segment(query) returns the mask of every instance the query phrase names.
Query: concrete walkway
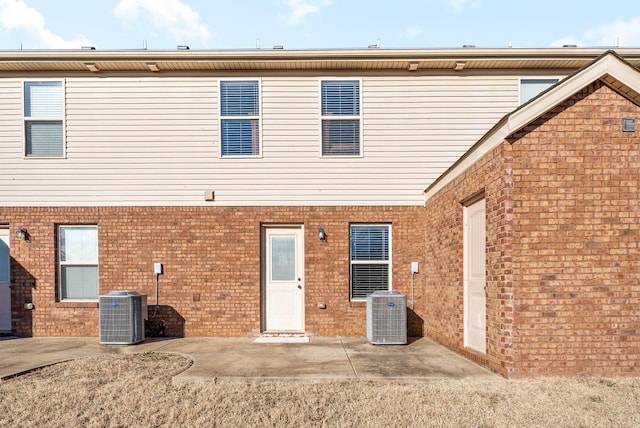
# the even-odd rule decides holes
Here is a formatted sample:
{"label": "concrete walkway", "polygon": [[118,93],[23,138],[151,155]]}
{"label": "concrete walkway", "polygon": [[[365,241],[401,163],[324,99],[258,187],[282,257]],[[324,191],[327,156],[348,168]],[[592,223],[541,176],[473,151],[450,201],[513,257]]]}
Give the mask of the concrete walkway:
{"label": "concrete walkway", "polygon": [[326,381],[362,379],[371,380],[391,379],[396,380],[428,380],[449,378],[485,377],[494,379],[497,375],[426,338],[414,339],[407,345],[372,345],[364,338],[336,338],[312,337],[309,343],[300,344],[286,343],[254,343],[252,338],[204,338],[148,339],[140,344],[128,346],[99,344],[99,338],[1,338],[0,343],[0,379],[6,379],[34,369],[64,361],[111,353],[126,354],[148,352],[162,352],[182,354],[195,361],[189,369],[175,377],[173,381],[255,381],[259,380],[298,381]]}

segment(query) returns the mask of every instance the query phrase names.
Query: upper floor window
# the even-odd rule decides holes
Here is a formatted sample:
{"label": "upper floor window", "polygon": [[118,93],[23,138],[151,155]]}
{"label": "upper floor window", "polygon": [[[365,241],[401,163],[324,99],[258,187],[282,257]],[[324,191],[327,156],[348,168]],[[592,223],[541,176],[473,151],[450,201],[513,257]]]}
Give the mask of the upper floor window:
{"label": "upper floor window", "polygon": [[556,78],[552,78],[548,79],[546,78],[540,79],[521,79],[520,84],[520,105],[525,103],[539,94],[559,81],[560,80]]}
{"label": "upper floor window", "polygon": [[98,284],[98,228],[94,225],[65,225],[58,228],[59,254],[59,292],[60,300],[97,300],[99,291]]}
{"label": "upper floor window", "polygon": [[25,155],[29,157],[64,157],[64,93],[62,81],[29,81],[24,83],[24,107],[25,145]]}
{"label": "upper floor window", "polygon": [[220,102],[221,156],[255,156],[260,154],[260,90],[258,81],[252,80],[232,80],[220,82]]}
{"label": "upper floor window", "polygon": [[328,80],[321,82],[321,111],[322,133],[322,156],[361,155],[361,133],[360,80]]}
{"label": "upper floor window", "polygon": [[350,266],[351,273],[350,277],[350,294],[352,300],[361,300],[366,299],[367,295],[377,291],[390,289],[391,264],[390,225],[359,224],[350,226]]}

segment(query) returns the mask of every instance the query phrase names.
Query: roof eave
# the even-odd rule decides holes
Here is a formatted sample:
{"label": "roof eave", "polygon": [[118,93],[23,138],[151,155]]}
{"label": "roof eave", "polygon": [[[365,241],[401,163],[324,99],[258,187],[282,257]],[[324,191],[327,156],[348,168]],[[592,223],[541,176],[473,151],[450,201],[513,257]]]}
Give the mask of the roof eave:
{"label": "roof eave", "polygon": [[[406,69],[410,63],[417,64],[417,69],[452,68],[459,63],[465,63],[465,70],[490,68],[513,69],[534,67],[539,68],[578,68],[602,54],[608,48],[467,48],[397,49],[366,48],[362,49],[324,49],[304,50],[264,49],[238,50],[93,50],[0,50],[0,63],[11,63],[16,71],[22,64],[27,71],[33,71],[34,67],[45,70],[49,67],[60,67],[60,63],[81,68],[86,63],[95,63],[99,69],[101,63],[119,64],[119,71],[138,71],[143,64],[154,63],[163,71],[162,64],[171,62],[192,63],[203,68],[218,67],[222,64],[228,69],[241,64],[243,70],[258,69],[265,62],[269,62],[274,69],[288,69],[293,64],[313,66],[322,63],[325,68],[341,69],[346,62],[356,66],[363,63],[386,69]],[[640,62],[640,48],[620,48],[619,52],[629,60]]]}

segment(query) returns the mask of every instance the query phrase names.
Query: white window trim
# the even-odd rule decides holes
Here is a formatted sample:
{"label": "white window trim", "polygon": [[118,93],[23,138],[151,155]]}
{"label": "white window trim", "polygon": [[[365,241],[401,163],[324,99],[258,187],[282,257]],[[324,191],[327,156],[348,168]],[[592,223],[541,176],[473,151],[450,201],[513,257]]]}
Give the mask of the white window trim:
{"label": "white window trim", "polygon": [[[22,155],[23,159],[66,159],[67,155],[66,114],[66,79],[54,78],[44,78],[40,79],[21,79],[22,113]],[[61,82],[63,98],[63,113],[62,117],[40,117],[35,119],[26,117],[25,114],[26,101],[25,92],[25,84],[30,82]],[[27,155],[27,147],[26,122],[50,121],[59,121],[62,120],[62,128],[63,132],[62,141],[62,156],[49,156]]]}
{"label": "white window trim", "polygon": [[[363,122],[363,85],[362,78],[358,77],[342,76],[333,76],[329,77],[324,77],[318,80],[318,118],[319,140],[319,157],[333,160],[338,159],[347,159],[362,158],[364,157],[363,130],[364,129]],[[322,127],[322,123],[325,118],[322,114],[322,81],[359,81],[359,105],[360,107],[358,116],[347,116],[327,117],[327,120],[351,120],[358,119],[360,124],[359,129],[359,154],[355,155],[324,155],[322,149],[322,140],[323,136]]]}
{"label": "white window trim", "polygon": [[57,276],[58,282],[58,302],[98,302],[99,298],[93,299],[75,299],[63,298],[62,293],[62,266],[66,265],[83,266],[96,266],[98,277],[98,295],[100,294],[99,277],[99,234],[96,251],[96,259],[95,263],[83,262],[63,262],[61,259],[61,245],[60,232],[62,227],[95,228],[98,232],[98,226],[94,224],[59,224],[57,227],[57,236],[58,246],[57,257],[58,267],[57,265],[58,272]]}
{"label": "white window trim", "polygon": [[[389,266],[388,271],[388,289],[389,291],[393,290],[392,272],[393,262],[392,228],[392,224],[388,223],[350,223],[349,226],[349,299],[353,302],[362,302],[366,301],[366,298],[353,298],[352,275],[352,270],[351,268],[353,264],[379,264],[383,265],[385,264]],[[386,226],[388,229],[388,237],[389,257],[387,261],[353,261],[351,258],[351,226]]]}
{"label": "white window trim", "polygon": [[565,77],[563,76],[552,76],[522,76],[518,78],[518,93],[517,97],[518,107],[528,102],[529,101],[523,102],[521,101],[522,97],[522,81],[531,80],[552,80],[556,79],[557,83]]}
{"label": "white window trim", "polygon": [[[223,78],[218,80],[218,138],[219,144],[218,157],[221,159],[259,159],[263,157],[263,136],[262,117],[263,113],[262,100],[262,79],[258,78],[250,78],[235,77],[231,78]],[[258,104],[259,114],[256,116],[222,116],[221,101],[222,95],[221,87],[223,82],[228,82],[231,81],[254,81],[258,83]],[[222,124],[223,120],[252,120],[257,118],[259,136],[258,147],[259,153],[255,155],[223,155],[222,128]]]}

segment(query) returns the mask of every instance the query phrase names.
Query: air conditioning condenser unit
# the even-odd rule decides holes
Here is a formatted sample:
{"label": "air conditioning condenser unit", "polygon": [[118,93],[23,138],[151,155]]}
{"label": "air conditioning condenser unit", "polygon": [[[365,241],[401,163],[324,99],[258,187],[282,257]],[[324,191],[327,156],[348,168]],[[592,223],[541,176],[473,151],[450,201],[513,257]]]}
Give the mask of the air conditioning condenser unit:
{"label": "air conditioning condenser unit", "polygon": [[367,296],[367,337],[371,344],[407,344],[407,315],[406,296],[394,291],[377,291]]}
{"label": "air conditioning condenser unit", "polygon": [[144,325],[144,320],[148,318],[147,300],[147,296],[140,294],[135,291],[127,290],[123,291],[112,291],[105,295],[99,296],[99,335],[101,344],[133,344],[141,342],[145,340]]}

